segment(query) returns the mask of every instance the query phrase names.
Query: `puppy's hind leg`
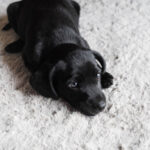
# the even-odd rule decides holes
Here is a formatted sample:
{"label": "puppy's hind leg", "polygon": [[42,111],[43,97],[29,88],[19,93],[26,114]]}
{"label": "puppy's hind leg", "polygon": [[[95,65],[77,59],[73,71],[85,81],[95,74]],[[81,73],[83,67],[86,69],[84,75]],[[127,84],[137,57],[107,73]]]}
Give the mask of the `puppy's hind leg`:
{"label": "puppy's hind leg", "polygon": [[22,1],[18,1],[20,2],[15,2],[9,5],[7,9],[8,18],[9,22],[3,29],[4,30],[8,30],[12,27],[15,31],[16,33],[17,31],[17,21],[19,17],[21,7]]}
{"label": "puppy's hind leg", "polygon": [[11,53],[16,53],[22,51],[24,44],[24,42],[20,39],[10,44],[5,48],[6,52]]}

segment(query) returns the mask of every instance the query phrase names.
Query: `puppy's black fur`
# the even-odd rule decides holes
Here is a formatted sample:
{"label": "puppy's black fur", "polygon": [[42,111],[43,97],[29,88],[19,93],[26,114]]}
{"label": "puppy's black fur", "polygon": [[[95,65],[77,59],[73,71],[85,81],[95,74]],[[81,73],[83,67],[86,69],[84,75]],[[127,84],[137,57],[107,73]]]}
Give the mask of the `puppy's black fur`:
{"label": "puppy's black fur", "polygon": [[74,107],[83,113],[87,115],[94,115],[104,109],[106,103],[105,101],[105,97],[102,91],[103,88],[107,88],[111,86],[113,79],[112,75],[106,72],[106,66],[105,61],[101,55],[97,52],[91,50],[88,44],[81,36],[79,30],[79,23],[80,7],[78,3],[74,1],[70,0],[25,0],[16,2],[9,5],[7,10],[9,23],[2,30],[7,30],[12,27],[19,36],[20,38],[6,47],[6,51],[10,53],[22,52],[22,56],[25,64],[27,68],[31,71],[32,75],[30,79],[30,82],[32,86],[37,92],[46,97],[51,97],[54,99],[58,99],[59,97],[66,100],[68,102]]}

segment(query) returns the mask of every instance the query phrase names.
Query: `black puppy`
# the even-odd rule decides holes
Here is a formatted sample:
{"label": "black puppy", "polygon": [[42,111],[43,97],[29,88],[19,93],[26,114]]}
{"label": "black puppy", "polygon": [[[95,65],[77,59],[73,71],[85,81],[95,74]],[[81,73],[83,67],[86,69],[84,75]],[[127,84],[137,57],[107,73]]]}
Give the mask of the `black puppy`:
{"label": "black puppy", "polygon": [[10,4],[7,10],[9,23],[2,30],[7,30],[12,27],[19,36],[20,38],[6,47],[6,52],[13,53],[22,51],[22,56],[25,64],[32,74],[30,81],[31,85],[37,92],[46,97],[50,97],[56,99],[60,98],[64,99],[74,107],[83,113],[87,115],[94,115],[103,110],[106,104],[105,97],[102,91],[103,88],[107,88],[111,86],[113,81],[113,76],[106,72],[106,65],[104,60],[102,56],[96,51],[92,51],[87,43],[81,36],[78,28],[80,11],[80,7],[78,3],[74,1],[70,0],[24,0]]}

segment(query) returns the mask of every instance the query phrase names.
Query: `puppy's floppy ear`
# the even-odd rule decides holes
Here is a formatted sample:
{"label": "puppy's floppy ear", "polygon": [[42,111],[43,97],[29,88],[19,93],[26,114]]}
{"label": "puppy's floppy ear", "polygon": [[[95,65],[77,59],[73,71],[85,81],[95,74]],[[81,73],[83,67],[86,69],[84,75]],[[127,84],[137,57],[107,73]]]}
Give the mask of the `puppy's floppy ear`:
{"label": "puppy's floppy ear", "polygon": [[105,73],[106,69],[106,63],[103,57],[96,51],[92,51],[95,57],[99,62],[101,66],[100,66],[102,69],[102,73]]}
{"label": "puppy's floppy ear", "polygon": [[102,88],[105,88],[103,89],[108,88],[112,85],[113,85],[113,77],[110,73],[106,72],[102,74],[101,81]]}
{"label": "puppy's floppy ear", "polygon": [[110,73],[106,72],[106,63],[104,59],[98,52],[94,51],[93,52],[93,53],[95,57],[99,62],[101,66],[102,70],[101,78],[101,82],[102,88],[109,88],[113,83],[113,77]]}
{"label": "puppy's floppy ear", "polygon": [[53,67],[50,71],[49,74],[49,82],[52,96],[54,96],[51,98],[58,99],[59,97],[55,89],[54,81],[54,77],[57,72],[57,71],[62,70],[64,70],[66,68],[66,64],[62,61],[60,61],[54,66]]}
{"label": "puppy's floppy ear", "polygon": [[40,94],[43,96],[48,97],[50,97],[57,100],[59,97],[55,89],[53,81],[54,81],[54,77],[57,70],[60,68],[59,65],[61,66],[62,65],[60,62],[55,65],[52,65],[48,63],[44,63],[40,68],[39,70],[38,70],[31,76],[30,81],[31,86]]}
{"label": "puppy's floppy ear", "polygon": [[59,97],[55,89],[54,84],[54,76],[56,72],[56,66],[57,65],[53,66],[51,70],[49,70],[49,76],[48,74],[49,78],[49,82],[50,88],[51,97],[54,99],[58,99]]}

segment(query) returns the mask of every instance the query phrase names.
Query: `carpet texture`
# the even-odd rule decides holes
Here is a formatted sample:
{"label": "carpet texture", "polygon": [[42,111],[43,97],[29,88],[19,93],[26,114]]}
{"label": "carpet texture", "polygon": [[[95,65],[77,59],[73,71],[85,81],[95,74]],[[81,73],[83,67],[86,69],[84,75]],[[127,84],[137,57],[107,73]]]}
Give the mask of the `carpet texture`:
{"label": "carpet texture", "polygon": [[[72,109],[69,105],[64,102],[44,98],[35,93],[30,86],[28,81],[30,74],[24,66],[20,54],[15,55],[8,54],[4,51],[4,47],[11,42],[18,38],[13,30],[6,32],[0,31],[0,150],[150,150],[150,0],[78,0],[81,6],[80,30],[82,34],[88,41],[91,47],[95,50],[99,51],[105,58],[107,62],[108,70],[115,76],[114,84],[111,88],[105,91],[107,98],[107,107],[105,111],[94,117],[87,117]],[[6,11],[7,5],[15,0],[0,0],[0,30],[7,22]]]}

